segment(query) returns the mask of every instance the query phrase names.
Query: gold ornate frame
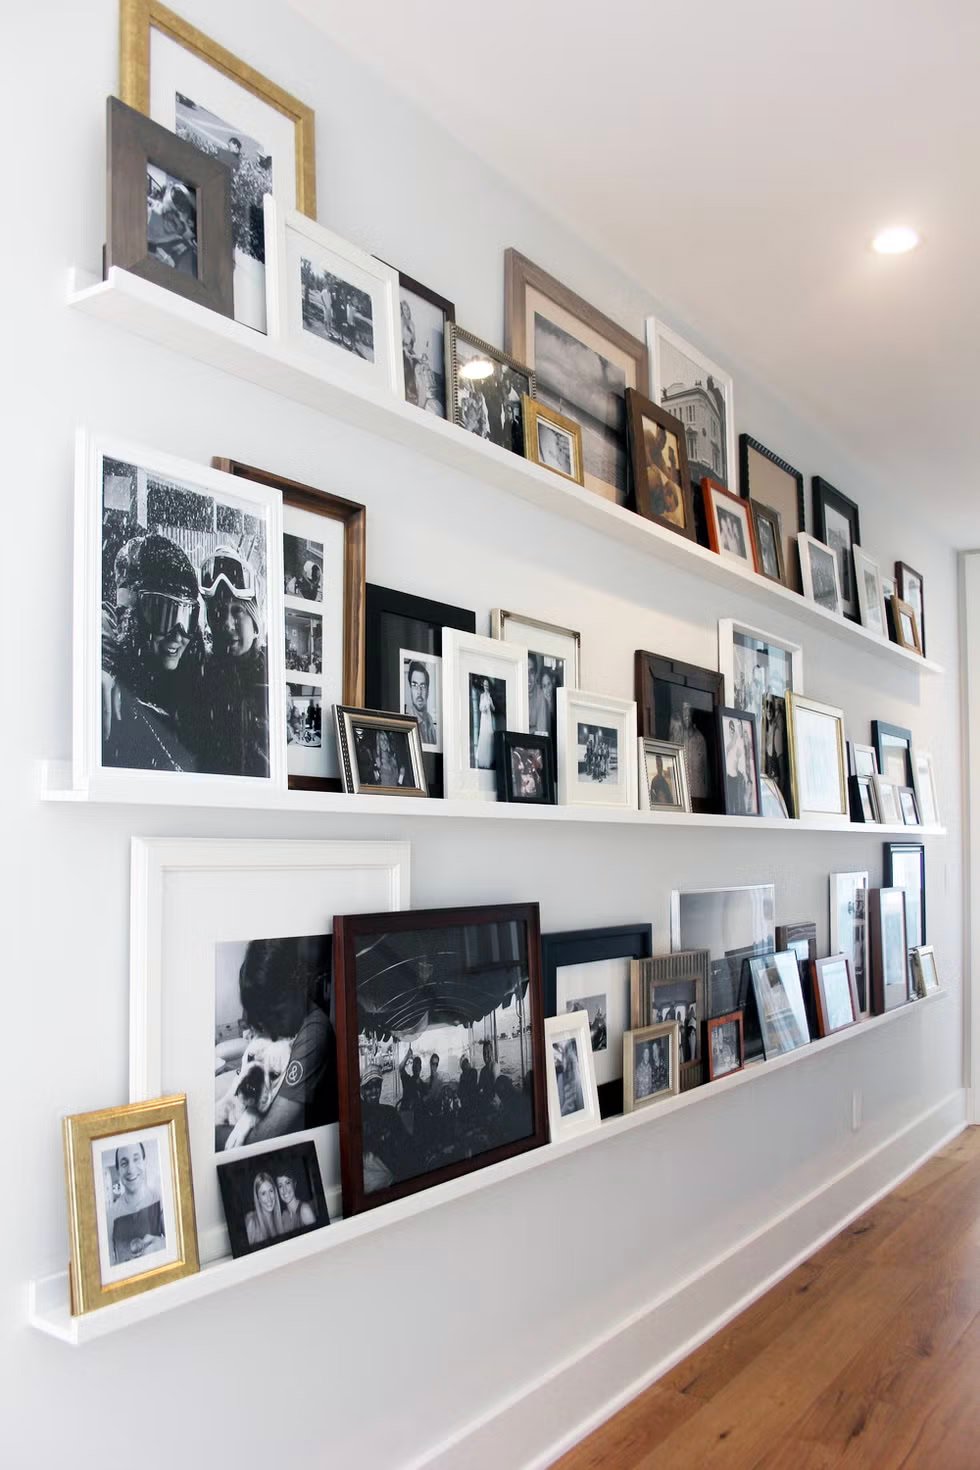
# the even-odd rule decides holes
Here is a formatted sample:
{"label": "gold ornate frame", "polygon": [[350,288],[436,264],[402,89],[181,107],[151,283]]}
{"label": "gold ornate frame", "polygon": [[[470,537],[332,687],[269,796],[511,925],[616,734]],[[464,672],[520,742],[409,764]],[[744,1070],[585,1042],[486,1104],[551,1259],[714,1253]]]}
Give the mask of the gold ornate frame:
{"label": "gold ornate frame", "polygon": [[[525,394],[523,400],[523,418],[525,457],[530,461],[578,484],[584,486],[581,427],[577,422]],[[538,448],[537,425],[539,419],[565,433],[573,442],[573,472],[569,474],[550,465],[545,465],[539,456]]]}

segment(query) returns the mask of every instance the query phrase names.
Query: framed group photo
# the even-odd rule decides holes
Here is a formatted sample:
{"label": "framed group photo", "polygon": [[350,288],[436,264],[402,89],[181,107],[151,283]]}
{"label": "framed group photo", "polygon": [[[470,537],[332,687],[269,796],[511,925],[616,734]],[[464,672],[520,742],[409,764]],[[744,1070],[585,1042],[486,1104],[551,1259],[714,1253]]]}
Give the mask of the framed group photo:
{"label": "framed group photo", "polygon": [[629,811],[637,807],[636,731],[636,706],[634,701],[627,701],[574,689],[561,688],[558,692],[558,744],[557,748],[558,796],[560,804],[620,807]]}
{"label": "framed group photo", "polygon": [[445,340],[446,370],[451,420],[468,432],[521,456],[525,454],[524,403],[536,398],[535,373],[524,363],[452,323],[447,323]]}

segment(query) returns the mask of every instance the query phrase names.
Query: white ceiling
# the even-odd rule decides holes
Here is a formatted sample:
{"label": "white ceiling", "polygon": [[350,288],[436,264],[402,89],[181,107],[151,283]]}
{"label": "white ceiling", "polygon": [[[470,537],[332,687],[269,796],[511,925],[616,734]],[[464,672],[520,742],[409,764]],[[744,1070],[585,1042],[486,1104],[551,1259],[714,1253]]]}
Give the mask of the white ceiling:
{"label": "white ceiling", "polygon": [[[975,479],[980,461],[980,2],[970,0],[827,0],[805,7],[788,0],[640,0],[625,4],[598,0],[388,1],[378,13],[344,0],[289,0],[293,5],[496,168],[647,287],[737,371],[740,365],[906,491],[920,492],[947,514],[950,536],[960,545],[980,545]],[[881,259],[867,249],[871,234],[891,221],[913,223],[927,242],[912,256]]]}

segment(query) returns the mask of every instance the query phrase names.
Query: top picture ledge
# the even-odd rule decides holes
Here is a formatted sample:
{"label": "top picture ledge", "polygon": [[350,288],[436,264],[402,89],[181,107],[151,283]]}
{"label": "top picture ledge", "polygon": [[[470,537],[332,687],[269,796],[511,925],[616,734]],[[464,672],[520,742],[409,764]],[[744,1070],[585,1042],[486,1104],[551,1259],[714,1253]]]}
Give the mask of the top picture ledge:
{"label": "top picture ledge", "polygon": [[769,580],[528,461],[397,398],[366,387],[287,350],[253,330],[114,266],[104,282],[78,269],[69,273],[68,302],[73,308],[423,454],[451,468],[725,588],[782,608],[788,615],[875,655],[930,674],[944,674],[942,665],[903,648]]}

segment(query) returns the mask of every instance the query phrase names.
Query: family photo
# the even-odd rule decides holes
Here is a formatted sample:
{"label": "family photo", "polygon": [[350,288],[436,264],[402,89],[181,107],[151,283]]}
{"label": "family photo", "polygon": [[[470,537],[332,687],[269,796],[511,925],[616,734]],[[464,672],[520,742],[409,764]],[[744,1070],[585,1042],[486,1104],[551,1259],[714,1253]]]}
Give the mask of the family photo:
{"label": "family photo", "polygon": [[354,724],[352,726],[353,743],[360,787],[398,788],[414,785],[415,779],[409,736],[407,730]]}
{"label": "family photo", "polygon": [[633,1042],[633,1100],[638,1103],[671,1088],[671,1039],[669,1035]]}
{"label": "family photo", "polygon": [[296,744],[314,748],[320,747],[322,743],[322,692],[319,687],[289,683],[287,687],[287,711],[286,726],[287,744]]}
{"label": "family photo", "polygon": [[454,337],[457,368],[457,419],[464,429],[523,456],[524,450],[523,417],[523,395],[530,393],[531,383],[528,375],[487,354],[482,346],[458,332]]}
{"label": "family photo", "polygon": [[644,415],[643,420],[645,463],[651,513],[683,528],[687,524],[677,436],[672,431]]}
{"label": "family photo", "polygon": [[618,749],[618,732],[615,728],[577,722],[577,765],[578,779],[583,782],[617,784],[619,780]]}
{"label": "family photo", "polygon": [[369,362],[375,361],[373,310],[371,297],[368,293],[326,270],[318,270],[307,257],[301,255],[300,272],[302,292],[302,322],[304,330]]}
{"label": "family photo", "polygon": [[100,1243],[103,1281],[118,1281],[153,1268],[176,1243],[168,1239],[168,1216],[171,1236],[175,1227],[172,1210],[165,1205],[162,1170],[170,1167],[168,1155],[161,1156],[161,1135],[166,1136],[166,1129],[155,1129],[142,1136],[130,1134],[106,1141],[99,1154],[103,1193],[105,1237]]}
{"label": "family photo", "polygon": [[150,256],[181,273],[198,278],[197,190],[172,176],[159,166],[147,163],[147,248]]}
{"label": "family photo", "polygon": [[399,655],[403,686],[402,713],[415,717],[418,721],[423,750],[441,751],[441,691],[440,682],[441,660],[439,656],[401,649]]}
{"label": "family photo", "polygon": [[697,980],[692,979],[658,982],[650,987],[649,1008],[649,1024],[653,1024],[676,1021],[679,1029],[679,1058],[681,1062],[697,1062],[700,1057],[700,1020],[697,1003]]}
{"label": "family photo", "polygon": [[288,607],[285,611],[285,659],[287,671],[318,675],[322,675],[322,618],[320,614],[305,613]]}
{"label": "family photo", "polygon": [[406,400],[439,417],[446,418],[445,337],[445,316],[443,310],[403,284],[400,288],[400,321]]}
{"label": "family photo", "polygon": [[283,537],[284,595],[310,602],[321,602],[323,598],[323,576],[324,554],[323,543],[287,533]]}
{"label": "family photo", "polygon": [[473,673],[469,674],[469,763],[471,769],[491,770],[495,768],[494,736],[496,731],[506,731],[507,720],[506,679]]}
{"label": "family photo", "polygon": [[218,1177],[233,1255],[237,1257],[330,1224],[315,1147],[311,1140],[303,1143],[218,1165]]}
{"label": "family photo", "polygon": [[626,412],[625,404],[626,378],[622,368],[537,311],[534,316],[534,362],[538,400],[560,413],[578,422],[581,428],[583,464],[586,474],[615,487],[618,501],[625,501],[627,490]]}

